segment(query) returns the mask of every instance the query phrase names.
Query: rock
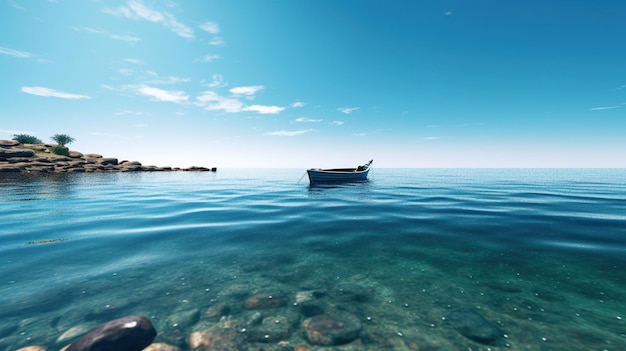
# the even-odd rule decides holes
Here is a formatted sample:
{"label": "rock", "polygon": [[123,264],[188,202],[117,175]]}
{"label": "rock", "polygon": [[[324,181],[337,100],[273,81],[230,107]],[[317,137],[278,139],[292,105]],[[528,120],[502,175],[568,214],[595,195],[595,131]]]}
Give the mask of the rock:
{"label": "rock", "polygon": [[247,341],[258,342],[275,342],[289,338],[291,331],[291,323],[285,316],[270,316],[270,317],[263,318],[261,325],[251,327],[246,332]]}
{"label": "rock", "polygon": [[179,348],[165,343],[154,343],[142,350],[145,351],[179,351]]}
{"label": "rock", "polygon": [[476,342],[488,345],[494,345],[503,334],[501,330],[494,324],[485,319],[483,316],[473,311],[461,310],[457,310],[452,312],[445,317],[445,323],[450,326],[465,337]]}
{"label": "rock", "polygon": [[56,342],[60,344],[60,343],[64,343],[79,336],[80,335],[86,333],[90,328],[86,325],[80,325],[71,328],[66,331],[60,336],[57,338]]}
{"label": "rock", "polygon": [[31,157],[35,155],[34,151],[29,149],[13,148],[9,149],[0,149],[0,158],[4,158],[23,157]]}
{"label": "rock", "polygon": [[183,345],[188,335],[187,332],[200,318],[200,309],[191,309],[189,310],[180,311],[170,315],[166,320],[165,328],[162,331],[162,336],[164,340],[177,345]]}
{"label": "rock", "polygon": [[84,157],[87,158],[91,158],[98,159],[103,158],[103,156],[99,154],[95,154],[91,153],[92,154],[84,154]]}
{"label": "rock", "polygon": [[0,173],[16,172],[20,172],[23,170],[19,167],[2,165],[1,167],[0,165]]}
{"label": "rock", "polygon": [[277,292],[271,293],[262,293],[256,294],[248,298],[245,303],[245,309],[261,309],[274,308],[281,307],[287,305],[288,301],[287,296],[281,293]]}
{"label": "rock", "polygon": [[28,346],[21,348],[15,351],[46,351],[46,348],[41,346],[34,345],[32,346]]}
{"label": "rock", "polygon": [[77,151],[69,151],[69,157],[72,158],[79,158],[83,157],[83,154]]}
{"label": "rock", "polygon": [[192,351],[247,351],[248,349],[242,335],[243,333],[238,332],[233,328],[215,328],[192,333],[189,337],[188,342],[189,346]]}
{"label": "rock", "polygon": [[358,319],[352,315],[341,313],[342,314],[332,315],[324,314],[315,316],[305,320],[302,324],[305,330],[307,340],[312,344],[325,346],[340,345],[348,343],[358,338],[362,329],[362,325]]}
{"label": "rock", "polygon": [[135,315],[107,322],[96,327],[71,344],[66,351],[103,351],[107,350],[126,351],[140,351],[152,343],[157,334],[151,322],[144,316]]}
{"label": "rock", "polygon": [[217,303],[217,304],[210,307],[209,307],[205,313],[205,316],[210,320],[216,321],[218,320],[223,316],[225,316],[229,314],[231,310],[229,306],[224,303]]}
{"label": "rock", "polygon": [[13,147],[18,145],[20,144],[16,141],[12,140],[0,140],[0,147]]}
{"label": "rock", "polygon": [[118,165],[118,159],[116,158],[101,158],[99,159],[98,159],[100,164],[105,165]]}

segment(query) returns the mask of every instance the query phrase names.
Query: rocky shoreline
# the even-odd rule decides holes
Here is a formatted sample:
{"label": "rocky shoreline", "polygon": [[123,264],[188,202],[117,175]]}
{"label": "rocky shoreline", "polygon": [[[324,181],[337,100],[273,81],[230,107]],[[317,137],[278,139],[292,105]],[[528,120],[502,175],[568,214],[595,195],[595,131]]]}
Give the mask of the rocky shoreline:
{"label": "rocky shoreline", "polygon": [[104,157],[99,154],[86,154],[76,151],[69,151],[69,156],[57,155],[50,152],[51,144],[21,144],[12,140],[0,140],[0,173],[72,173],[95,172],[142,172],[165,171],[192,171],[215,172],[216,168],[193,166],[188,168],[168,167],[160,167],[152,165],[143,165],[137,161],[120,161],[116,158]]}

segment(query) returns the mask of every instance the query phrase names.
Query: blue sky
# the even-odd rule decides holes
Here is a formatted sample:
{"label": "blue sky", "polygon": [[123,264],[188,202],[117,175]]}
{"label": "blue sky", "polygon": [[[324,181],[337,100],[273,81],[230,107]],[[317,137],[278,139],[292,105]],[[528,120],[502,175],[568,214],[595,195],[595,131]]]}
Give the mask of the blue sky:
{"label": "blue sky", "polygon": [[373,158],[376,167],[626,167],[626,2],[622,0],[525,0],[444,0],[440,1],[292,0],[89,1],[85,0],[28,1],[2,0],[0,7],[0,139],[9,139],[15,134],[32,134],[47,142],[57,132],[75,137],[71,149],[163,166],[270,167],[331,167],[357,165]]}

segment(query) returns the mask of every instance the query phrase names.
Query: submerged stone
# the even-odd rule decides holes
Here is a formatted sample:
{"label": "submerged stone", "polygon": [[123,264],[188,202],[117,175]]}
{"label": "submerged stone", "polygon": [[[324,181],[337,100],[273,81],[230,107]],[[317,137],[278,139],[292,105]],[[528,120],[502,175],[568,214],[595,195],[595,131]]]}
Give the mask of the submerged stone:
{"label": "submerged stone", "polygon": [[350,314],[343,314],[331,315],[325,314],[317,315],[308,319],[303,322],[303,327],[305,328],[307,340],[312,344],[326,346],[340,345],[348,343],[358,338],[362,329],[362,325],[358,319]]}
{"label": "submerged stone", "polygon": [[215,328],[206,330],[195,332],[190,335],[188,340],[189,348],[193,351],[246,351],[247,349],[246,344],[241,335],[233,328]]}
{"label": "submerged stone", "polygon": [[272,293],[262,293],[254,295],[247,299],[245,303],[245,309],[261,309],[274,308],[281,307],[287,305],[288,301],[287,296],[283,294],[278,292]]}
{"label": "submerged stone", "polygon": [[96,327],[71,344],[66,351],[106,351],[110,350],[123,351],[141,351],[152,343],[157,334],[151,322],[144,316],[135,315],[107,322]]}
{"label": "submerged stone", "polygon": [[467,338],[476,342],[489,345],[494,345],[503,334],[501,330],[493,323],[487,320],[481,315],[474,311],[460,310],[456,310],[447,315],[445,319],[446,323],[462,335]]}

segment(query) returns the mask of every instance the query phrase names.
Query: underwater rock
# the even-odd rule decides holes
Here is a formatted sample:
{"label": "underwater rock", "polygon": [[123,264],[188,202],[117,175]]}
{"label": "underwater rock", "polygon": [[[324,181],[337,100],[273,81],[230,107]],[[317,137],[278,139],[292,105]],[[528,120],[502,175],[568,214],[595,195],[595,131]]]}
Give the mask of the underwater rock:
{"label": "underwater rock", "polygon": [[41,346],[34,345],[32,346],[28,346],[21,348],[15,351],[46,351],[46,348]]}
{"label": "underwater rock", "polygon": [[308,317],[312,317],[316,315],[319,315],[324,313],[324,306],[320,303],[316,301],[305,301],[307,302],[300,303],[299,306],[299,311],[303,316]]}
{"label": "underwater rock", "polygon": [[248,351],[246,344],[241,335],[242,334],[238,332],[233,328],[216,328],[195,332],[190,335],[188,340],[189,348],[193,351]]}
{"label": "underwater rock", "polygon": [[317,315],[305,320],[302,324],[306,332],[306,337],[310,344],[328,346],[346,344],[358,338],[362,329],[360,321],[355,317],[348,314],[342,313],[332,316],[327,314]]}
{"label": "underwater rock", "polygon": [[205,313],[205,317],[206,317],[210,320],[215,321],[219,320],[221,317],[230,314],[230,306],[224,303],[218,303],[214,305],[210,307],[209,307]]}
{"label": "underwater rock", "polygon": [[291,333],[291,323],[285,316],[270,316],[263,319],[260,325],[251,327],[245,333],[248,341],[255,342],[276,342],[282,340],[288,339]]}
{"label": "underwater rock", "polygon": [[102,351],[106,350],[127,351],[140,351],[152,343],[157,333],[149,319],[143,316],[136,315],[122,318],[104,323],[96,327],[71,344],[66,351]]}
{"label": "underwater rock", "polygon": [[369,301],[374,293],[372,288],[368,286],[361,283],[351,282],[347,282],[345,283],[341,283],[336,286],[335,289],[336,294],[339,295],[338,298],[344,301],[357,302],[365,302]]}
{"label": "underwater rock", "polygon": [[160,330],[162,331],[161,335],[165,342],[166,341],[179,346],[183,346],[187,337],[188,337],[187,330],[191,328],[200,318],[201,313],[199,309],[187,309],[189,310],[178,311],[166,318],[164,326]]}
{"label": "underwater rock", "polygon": [[261,309],[274,308],[281,307],[287,305],[288,301],[287,296],[281,293],[277,292],[271,293],[262,293],[256,294],[248,298],[245,302],[245,309]]}
{"label": "underwater rock", "polygon": [[89,326],[85,325],[79,325],[71,328],[66,331],[60,336],[57,338],[56,342],[59,343],[63,343],[68,341],[68,340],[76,338],[76,337],[85,333],[91,329]]}
{"label": "underwater rock", "polygon": [[445,322],[462,335],[467,338],[476,342],[488,345],[494,345],[503,334],[501,330],[494,324],[486,319],[481,315],[473,311],[461,310],[457,310],[452,312],[445,317]]}
{"label": "underwater rock", "polygon": [[154,343],[142,350],[145,351],[179,351],[179,348],[165,343]]}

